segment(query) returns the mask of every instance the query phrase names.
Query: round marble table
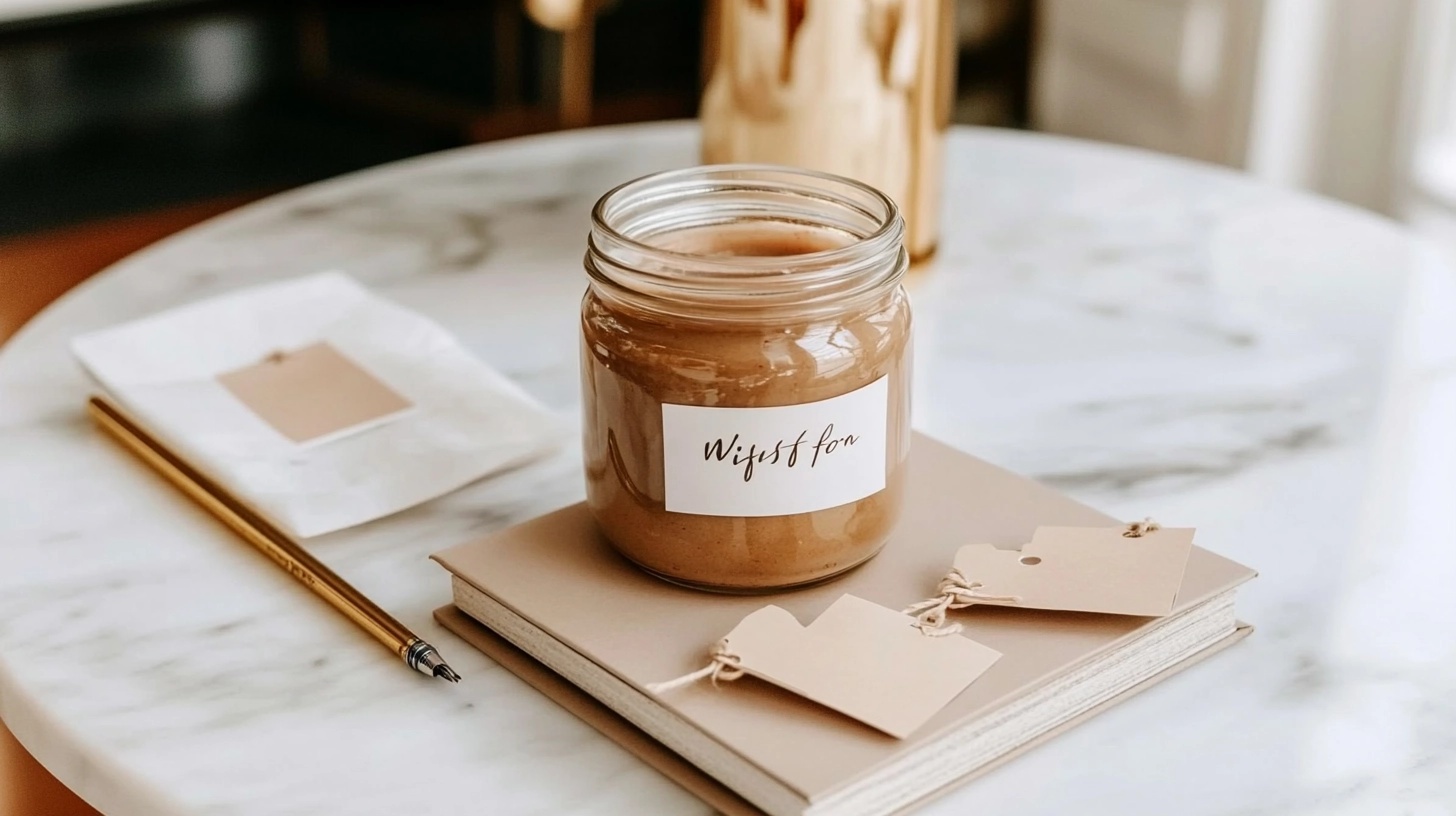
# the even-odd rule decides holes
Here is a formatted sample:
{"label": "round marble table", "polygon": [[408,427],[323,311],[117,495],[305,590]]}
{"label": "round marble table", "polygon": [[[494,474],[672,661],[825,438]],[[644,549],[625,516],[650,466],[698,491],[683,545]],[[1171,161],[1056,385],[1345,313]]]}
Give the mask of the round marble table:
{"label": "round marble table", "polygon": [[[1251,639],[926,808],[928,813],[1062,814],[1449,813],[1456,804],[1456,537],[1447,508],[1456,460],[1456,346],[1451,333],[1455,283],[1443,263],[1398,226],[1350,208],[1255,184],[1234,173],[1124,149],[1014,132],[958,130],[951,136],[943,249],[912,281],[918,321],[916,425],[1117,514],[1199,527],[1199,542],[1262,570],[1241,598],[1241,615],[1260,627]],[[455,688],[417,678],[92,429],[81,411],[89,386],[67,352],[72,335],[240,286],[334,267],[435,318],[552,408],[573,419],[577,401],[576,315],[587,210],[598,194],[625,178],[695,160],[695,130],[675,124],[582,131],[461,150],[389,166],[278,196],[183,233],[102,273],[47,310],[0,354],[0,717],[54,774],[109,816],[186,814],[698,812],[698,802],[434,624],[430,610],[449,600],[448,580],[426,555],[580,497],[574,440],[559,456],[368,526],[311,541],[310,548],[444,651],[468,680]]]}

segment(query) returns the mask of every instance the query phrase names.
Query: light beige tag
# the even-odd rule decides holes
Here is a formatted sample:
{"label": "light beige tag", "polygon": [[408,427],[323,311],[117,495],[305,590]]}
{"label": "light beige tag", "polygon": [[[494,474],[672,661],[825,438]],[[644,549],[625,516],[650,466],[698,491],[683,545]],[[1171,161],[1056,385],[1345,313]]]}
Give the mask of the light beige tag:
{"label": "light beige tag", "polygon": [[260,362],[218,375],[217,380],[240,401],[277,431],[295,443],[311,442],[381,421],[413,407],[409,401],[326,342],[319,342],[293,351],[280,352]]}
{"label": "light beige tag", "polygon": [[[1171,612],[1182,581],[1195,533],[1195,528],[1157,528],[1131,535],[1129,528],[1040,527],[1020,551],[999,549],[987,543],[960,547],[953,565],[975,589],[969,598],[981,603],[1039,609],[1151,616],[1163,616]],[[982,601],[976,599],[981,595],[1003,597]]]}
{"label": "light beige tag", "polygon": [[863,722],[897,738],[907,737],[959,694],[1001,657],[1001,653],[965,637],[925,638],[909,616],[848,594],[841,596],[811,624],[803,627],[793,615],[778,606],[767,606],[746,616],[725,639],[724,648],[737,658],[737,668]]}

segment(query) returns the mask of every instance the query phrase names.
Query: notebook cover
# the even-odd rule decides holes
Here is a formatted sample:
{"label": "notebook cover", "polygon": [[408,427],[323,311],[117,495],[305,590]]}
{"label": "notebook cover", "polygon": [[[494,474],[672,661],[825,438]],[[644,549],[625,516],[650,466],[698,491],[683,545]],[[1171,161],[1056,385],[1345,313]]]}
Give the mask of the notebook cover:
{"label": "notebook cover", "polygon": [[[440,624],[470,645],[483,653],[568,711],[725,816],[760,816],[763,812],[600,702],[452,605],[436,609],[434,617]],[[955,789],[1076,726],[1110,707],[1236,643],[1252,631],[1252,626],[1241,624],[1233,634],[1126,691],[1024,744],[912,804],[901,812],[907,812]]]}
{"label": "notebook cover", "polygon": [[[804,623],[813,619],[844,592],[896,609],[931,594],[962,544],[983,542],[1014,549],[1027,541],[1039,525],[1104,526],[1122,523],[1041,485],[919,435],[915,436],[904,517],[884,552],[861,568],[822,586],[771,595],[727,596],[684,589],[650,577],[616,554],[600,537],[584,505],[573,505],[478,541],[452,548],[433,556],[447,569],[636,688],[699,668],[708,649],[748,613],[770,602],[782,606]],[[968,636],[1004,653],[1002,659],[922,728],[900,741],[751,677],[721,691],[704,682],[658,698],[658,702],[765,771],[807,801],[822,798],[927,741],[1027,693],[1136,634],[1153,619],[1119,616],[980,607],[954,614]],[[1195,546],[1175,608],[1184,609],[1251,578],[1254,571]]]}

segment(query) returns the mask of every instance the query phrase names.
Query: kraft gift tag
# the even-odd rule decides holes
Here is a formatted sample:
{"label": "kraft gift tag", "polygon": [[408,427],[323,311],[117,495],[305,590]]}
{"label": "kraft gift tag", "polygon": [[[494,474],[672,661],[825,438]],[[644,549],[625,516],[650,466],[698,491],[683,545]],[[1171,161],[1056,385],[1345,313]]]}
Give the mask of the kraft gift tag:
{"label": "kraft gift tag", "polygon": [[[1132,525],[1128,527],[1089,528],[1073,527],[1040,527],[1021,551],[1000,549],[986,543],[960,547],[953,566],[974,589],[969,601],[1025,608],[1163,617],[1172,611],[1192,546],[1195,529]],[[975,595],[1001,596],[980,602]]]}
{"label": "kraft gift tag", "polygon": [[218,382],[265,422],[291,441],[301,444],[332,438],[346,431],[360,430],[391,418],[411,408],[412,403],[326,342],[318,342],[296,350],[276,353],[254,364],[217,375]]}
{"label": "kraft gift tag", "polygon": [[848,594],[841,596],[813,622],[803,627],[792,614],[777,606],[766,606],[745,617],[713,651],[713,663],[705,670],[648,688],[660,694],[704,677],[732,680],[744,673],[758,677],[853,718],[899,739],[910,735],[999,660],[1001,653],[965,637],[925,638],[918,632],[912,617]]}

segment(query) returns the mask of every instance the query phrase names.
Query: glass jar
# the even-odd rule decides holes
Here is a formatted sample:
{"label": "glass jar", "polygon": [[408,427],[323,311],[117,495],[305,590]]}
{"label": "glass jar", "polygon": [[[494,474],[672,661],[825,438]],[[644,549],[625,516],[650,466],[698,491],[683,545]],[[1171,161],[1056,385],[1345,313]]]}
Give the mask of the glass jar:
{"label": "glass jar", "polygon": [[900,514],[909,442],[911,355],[910,307],[901,280],[907,268],[903,222],[893,201],[868,185],[824,173],[770,166],[720,165],[657,174],[624,184],[606,194],[594,208],[585,266],[590,278],[581,315],[585,461],[588,505],[606,537],[621,554],[655,575],[683,585],[728,592],[755,592],[815,583],[860,565],[881,550]]}

